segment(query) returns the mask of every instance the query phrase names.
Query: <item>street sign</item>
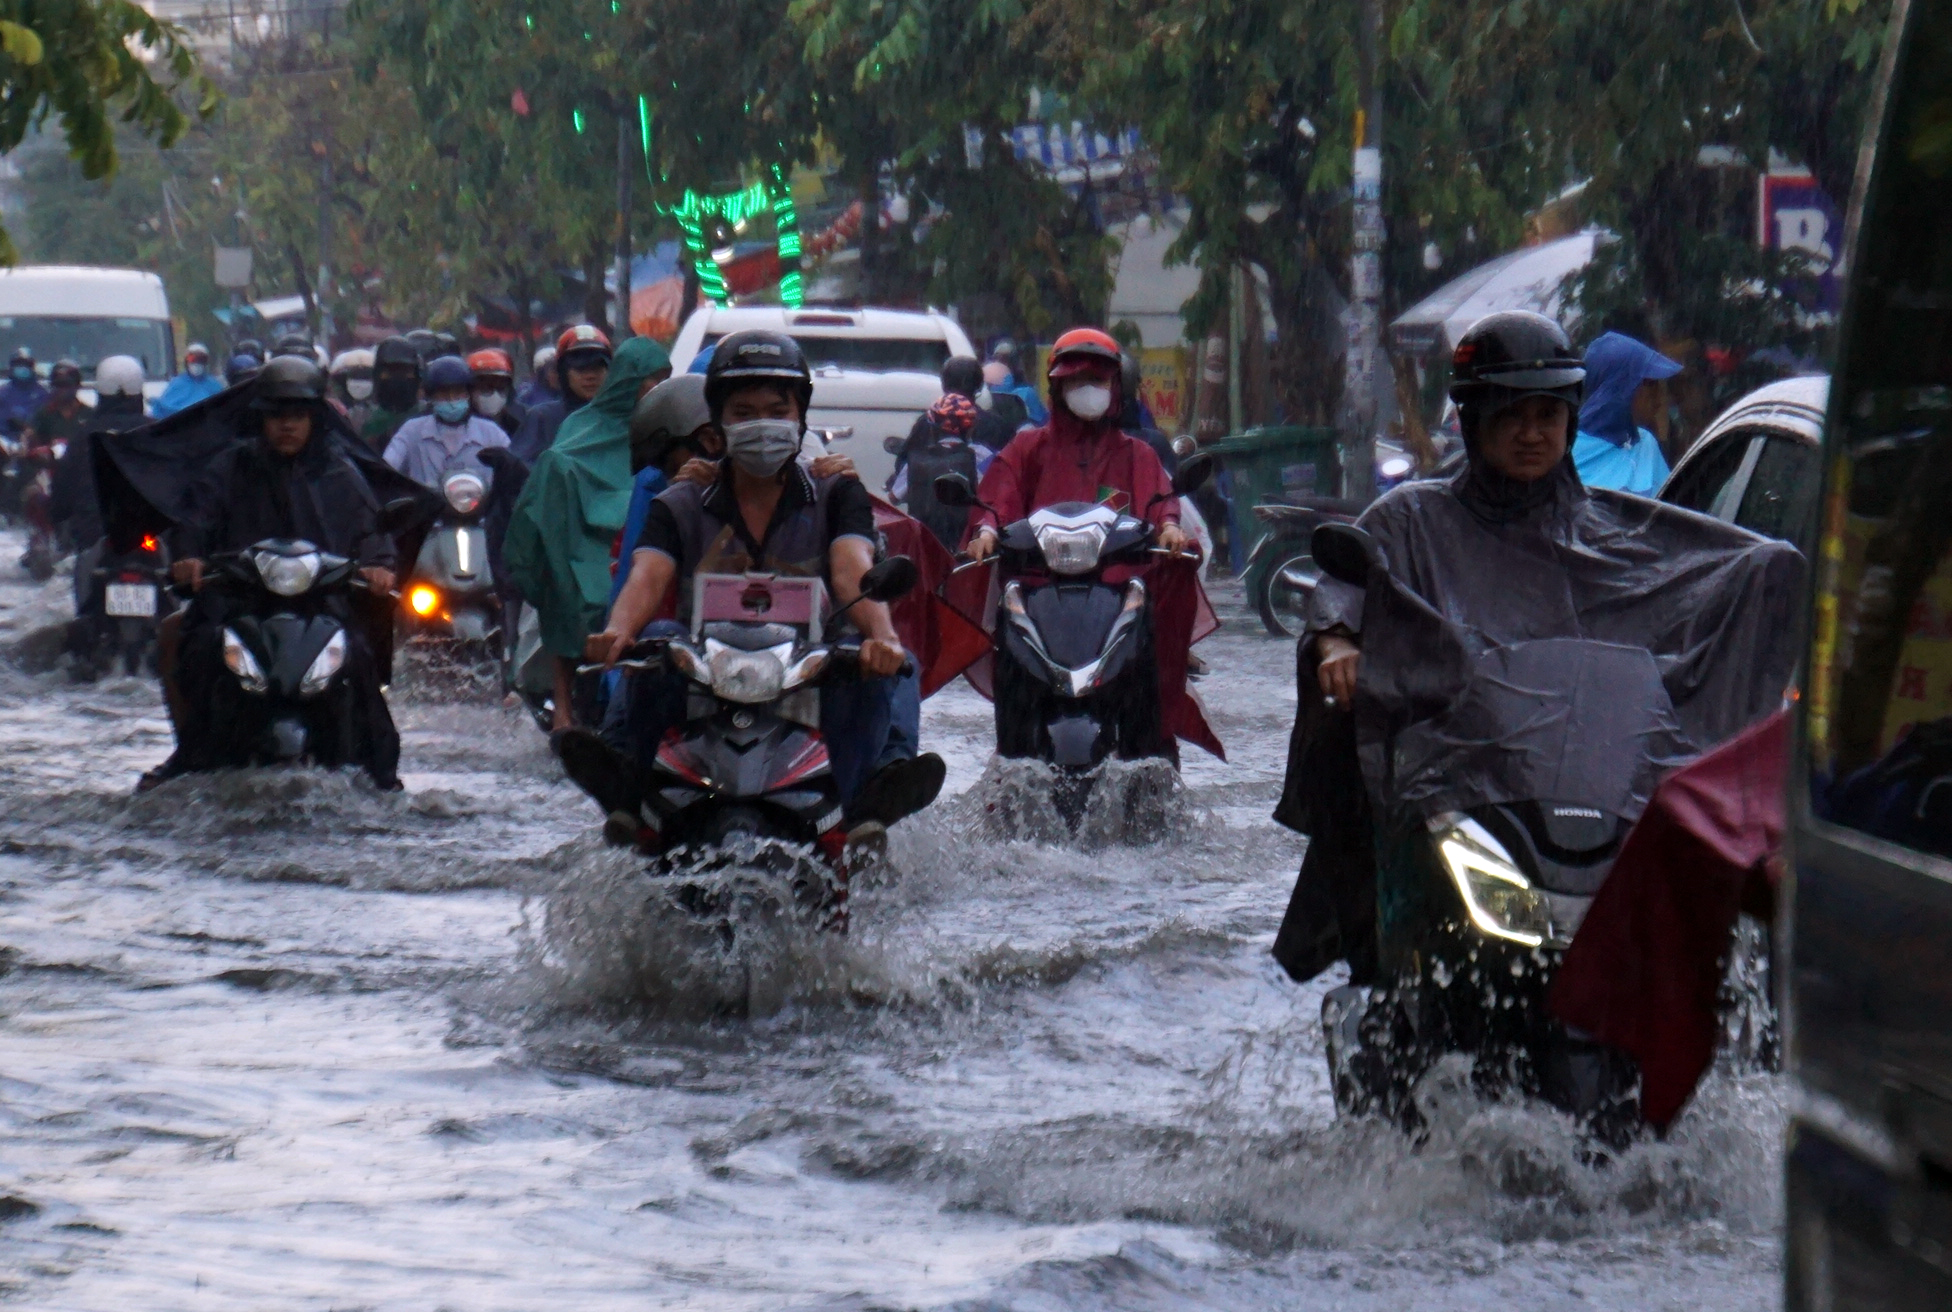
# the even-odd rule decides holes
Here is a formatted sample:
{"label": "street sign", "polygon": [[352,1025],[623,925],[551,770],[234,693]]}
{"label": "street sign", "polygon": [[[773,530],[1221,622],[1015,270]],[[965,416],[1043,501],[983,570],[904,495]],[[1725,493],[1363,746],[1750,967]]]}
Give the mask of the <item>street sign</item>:
{"label": "street sign", "polygon": [[249,247],[230,247],[216,246],[215,250],[214,281],[221,288],[241,290],[249,287],[252,281],[253,267],[253,249]]}

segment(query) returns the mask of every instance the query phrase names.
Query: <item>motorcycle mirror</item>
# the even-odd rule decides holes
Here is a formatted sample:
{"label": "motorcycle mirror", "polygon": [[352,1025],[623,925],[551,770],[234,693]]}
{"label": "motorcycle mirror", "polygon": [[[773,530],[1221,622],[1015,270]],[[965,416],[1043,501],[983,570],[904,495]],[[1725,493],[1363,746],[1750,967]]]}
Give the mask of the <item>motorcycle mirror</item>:
{"label": "motorcycle mirror", "polygon": [[1316,563],[1332,578],[1355,587],[1366,587],[1372,570],[1386,567],[1381,549],[1371,536],[1361,529],[1349,524],[1327,522],[1317,526],[1311,538],[1311,550]]}
{"label": "motorcycle mirror", "polygon": [[419,508],[419,504],[414,498],[400,498],[388,502],[382,509],[379,516],[379,524],[382,532],[391,535],[399,533],[410,525]]}
{"label": "motorcycle mirror", "polygon": [[1174,493],[1181,495],[1188,494],[1207,483],[1214,471],[1215,458],[1209,453],[1197,453],[1181,460],[1172,482]]}
{"label": "motorcycle mirror", "polygon": [[932,484],[936,499],[941,505],[957,508],[966,508],[977,504],[975,491],[963,475],[951,473],[938,476]]}
{"label": "motorcycle mirror", "polygon": [[895,601],[912,591],[919,580],[919,569],[910,557],[897,555],[887,558],[864,573],[860,582],[862,596],[870,600],[883,603]]}
{"label": "motorcycle mirror", "polygon": [[882,445],[885,452],[894,455],[899,455],[906,444],[906,436],[898,434],[889,434],[884,437]]}

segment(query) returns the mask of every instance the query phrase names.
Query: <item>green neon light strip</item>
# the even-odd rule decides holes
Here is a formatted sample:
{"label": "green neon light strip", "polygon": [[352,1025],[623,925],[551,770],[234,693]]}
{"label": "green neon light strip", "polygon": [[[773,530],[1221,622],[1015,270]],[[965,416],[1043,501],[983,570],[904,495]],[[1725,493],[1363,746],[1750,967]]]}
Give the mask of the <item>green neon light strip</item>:
{"label": "green neon light strip", "polygon": [[647,96],[640,95],[638,101],[641,143],[647,176],[647,180],[654,184],[658,181],[653,162],[652,139],[652,118]]}
{"label": "green neon light strip", "polygon": [[703,294],[717,304],[724,305],[729,297],[722,274],[705,246],[706,222],[717,219],[734,226],[770,211],[775,219],[778,251],[782,273],[779,285],[782,304],[795,309],[803,304],[803,279],[799,267],[802,248],[796,213],[782,167],[774,166],[770,182],[762,180],[741,191],[719,196],[707,196],[688,190],[679,205],[667,211],[680,225]]}

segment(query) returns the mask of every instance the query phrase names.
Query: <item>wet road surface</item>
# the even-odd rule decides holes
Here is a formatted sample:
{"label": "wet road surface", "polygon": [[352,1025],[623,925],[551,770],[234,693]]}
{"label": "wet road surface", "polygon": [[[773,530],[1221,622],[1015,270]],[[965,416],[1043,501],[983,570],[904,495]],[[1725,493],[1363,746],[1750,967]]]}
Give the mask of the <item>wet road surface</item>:
{"label": "wet road surface", "polygon": [[[1565,1122],[1540,1110],[1466,1102],[1440,1108],[1429,1144],[1333,1118],[1317,1018],[1328,979],[1296,988],[1266,955],[1302,846],[1270,822],[1293,705],[1292,655],[1225,591],[1203,694],[1232,759],[1193,756],[1158,843],[1060,843],[998,831],[995,816],[1037,809],[1036,780],[986,775],[988,707],[960,684],[927,704],[924,736],[952,765],[944,803],[895,830],[891,868],[856,894],[850,938],[781,933],[731,967],[647,909],[635,865],[598,841],[595,810],[564,782],[532,724],[495,704],[400,692],[405,796],[325,773],[247,772],[130,795],[136,775],[168,754],[169,731],[153,686],[124,678],[83,687],[0,664],[0,1301],[46,1309],[884,1309],[1761,1309],[1777,1303],[1781,1086],[1768,1076],[1715,1077],[1668,1142],[1589,1168]],[[67,580],[34,586],[17,570],[18,535],[0,533],[0,645],[60,616]]]}

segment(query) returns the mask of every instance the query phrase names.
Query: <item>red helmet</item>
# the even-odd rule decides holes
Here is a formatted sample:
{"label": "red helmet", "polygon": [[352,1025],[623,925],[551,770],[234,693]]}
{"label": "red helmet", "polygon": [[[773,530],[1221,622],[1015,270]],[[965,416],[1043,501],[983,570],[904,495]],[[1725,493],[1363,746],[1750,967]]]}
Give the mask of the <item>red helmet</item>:
{"label": "red helmet", "polygon": [[556,344],[559,362],[574,354],[599,354],[607,361],[612,357],[612,348],[610,340],[604,332],[593,325],[581,324],[570,328],[560,335]]}
{"label": "red helmet", "polygon": [[466,357],[466,362],[474,378],[501,378],[513,380],[513,366],[509,356],[501,349],[487,348],[474,352]]}
{"label": "red helmet", "polygon": [[1109,334],[1095,328],[1074,328],[1061,335],[1052,346],[1048,364],[1048,378],[1053,381],[1076,374],[1117,375],[1121,364],[1121,347]]}

